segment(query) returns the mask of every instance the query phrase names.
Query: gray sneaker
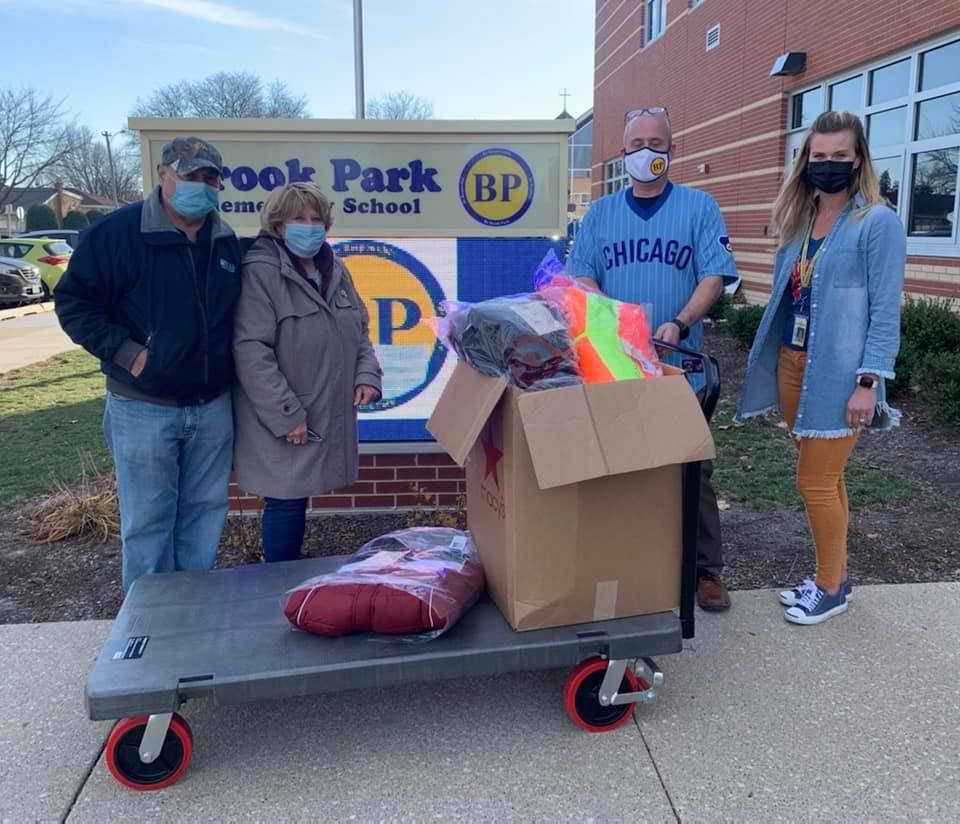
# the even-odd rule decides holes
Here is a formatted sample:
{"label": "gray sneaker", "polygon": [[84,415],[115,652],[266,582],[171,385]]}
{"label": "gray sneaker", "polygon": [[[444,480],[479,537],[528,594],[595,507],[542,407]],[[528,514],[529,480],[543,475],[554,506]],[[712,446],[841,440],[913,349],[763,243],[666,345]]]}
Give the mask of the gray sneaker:
{"label": "gray sneaker", "polygon": [[[815,587],[815,582],[809,578],[805,578],[802,583],[789,590],[785,590],[778,593],[778,598],[781,604],[786,607],[793,607],[797,605],[806,590]],[[842,588],[848,601],[852,599],[852,586],[848,577],[843,583]]]}

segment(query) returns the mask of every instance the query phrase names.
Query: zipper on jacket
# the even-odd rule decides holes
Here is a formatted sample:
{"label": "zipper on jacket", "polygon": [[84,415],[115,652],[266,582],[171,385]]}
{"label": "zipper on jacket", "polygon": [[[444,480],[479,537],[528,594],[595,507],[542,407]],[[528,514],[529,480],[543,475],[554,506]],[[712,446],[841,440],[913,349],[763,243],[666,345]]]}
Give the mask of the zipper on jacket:
{"label": "zipper on jacket", "polygon": [[[208,346],[209,332],[206,308],[203,296],[200,291],[198,276],[191,250],[187,249],[186,254],[189,260],[196,294],[200,308],[203,327],[204,376],[204,385],[206,388],[209,384],[209,344]],[[208,269],[208,281],[209,279],[209,267]]]}

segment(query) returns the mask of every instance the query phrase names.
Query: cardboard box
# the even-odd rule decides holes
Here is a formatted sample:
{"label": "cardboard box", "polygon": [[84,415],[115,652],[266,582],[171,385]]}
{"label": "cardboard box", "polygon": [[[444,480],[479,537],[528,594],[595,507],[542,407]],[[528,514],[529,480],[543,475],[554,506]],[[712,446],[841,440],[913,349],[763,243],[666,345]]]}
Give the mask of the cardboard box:
{"label": "cardboard box", "polygon": [[524,393],[507,385],[506,379],[487,378],[461,362],[445,388],[427,428],[456,461],[467,468],[468,521],[484,565],[491,595],[514,630],[528,630],[665,611],[679,607],[682,534],[681,511],[681,463],[714,458],[714,443],[696,397],[682,373],[672,369],[665,377]]}

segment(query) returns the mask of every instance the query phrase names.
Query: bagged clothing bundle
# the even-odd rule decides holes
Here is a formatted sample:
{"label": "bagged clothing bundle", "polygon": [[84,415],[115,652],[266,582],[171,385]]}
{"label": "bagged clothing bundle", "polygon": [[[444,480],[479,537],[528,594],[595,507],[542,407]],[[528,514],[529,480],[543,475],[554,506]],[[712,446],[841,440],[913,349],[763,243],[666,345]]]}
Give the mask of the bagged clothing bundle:
{"label": "bagged clothing bundle", "polygon": [[485,588],[485,578],[476,548],[469,533],[447,528],[413,528],[390,533],[367,544],[334,572],[309,579],[288,593],[284,608],[285,615],[293,626],[314,634],[333,637],[359,632],[396,636],[412,636],[405,640],[430,640],[449,630],[478,599]]}
{"label": "bagged clothing bundle", "polygon": [[554,252],[550,251],[536,270],[534,282],[537,293],[559,308],[565,319],[574,347],[578,372],[585,384],[662,376],[653,344],[649,322],[644,307],[615,300],[587,287],[567,274]]}
{"label": "bagged clothing bundle", "polygon": [[434,320],[434,333],[462,360],[484,375],[495,377],[506,375],[513,385],[525,390],[539,390],[572,385],[580,383],[572,341],[561,308],[544,296],[535,294],[523,294],[487,300],[473,304],[445,301],[442,305],[446,316]]}
{"label": "bagged clothing bundle", "polygon": [[534,273],[535,291],[470,304],[447,300],[441,304],[445,315],[430,322],[438,338],[462,360],[481,373],[492,377],[507,376],[512,384],[524,390],[543,390],[585,383],[597,383],[662,376],[647,316],[643,306],[616,301],[568,276],[554,252],[550,251]]}

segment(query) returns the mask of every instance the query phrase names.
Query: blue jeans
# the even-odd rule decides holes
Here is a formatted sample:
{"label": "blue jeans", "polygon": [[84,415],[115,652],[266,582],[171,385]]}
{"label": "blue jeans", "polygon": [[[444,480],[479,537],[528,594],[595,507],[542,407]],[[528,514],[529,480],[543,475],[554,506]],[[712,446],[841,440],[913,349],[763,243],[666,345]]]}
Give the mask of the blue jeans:
{"label": "blue jeans", "polygon": [[265,497],[261,525],[264,560],[268,563],[297,560],[301,557],[301,550],[305,531],[307,499],[281,499]]}
{"label": "blue jeans", "polygon": [[233,429],[232,400],[229,392],[203,406],[171,407],[125,398],[108,391],[104,416],[104,433],[115,463],[121,520],[123,588],[125,594],[136,579],[146,574],[188,570],[212,569],[228,507],[228,484],[232,463]]}

